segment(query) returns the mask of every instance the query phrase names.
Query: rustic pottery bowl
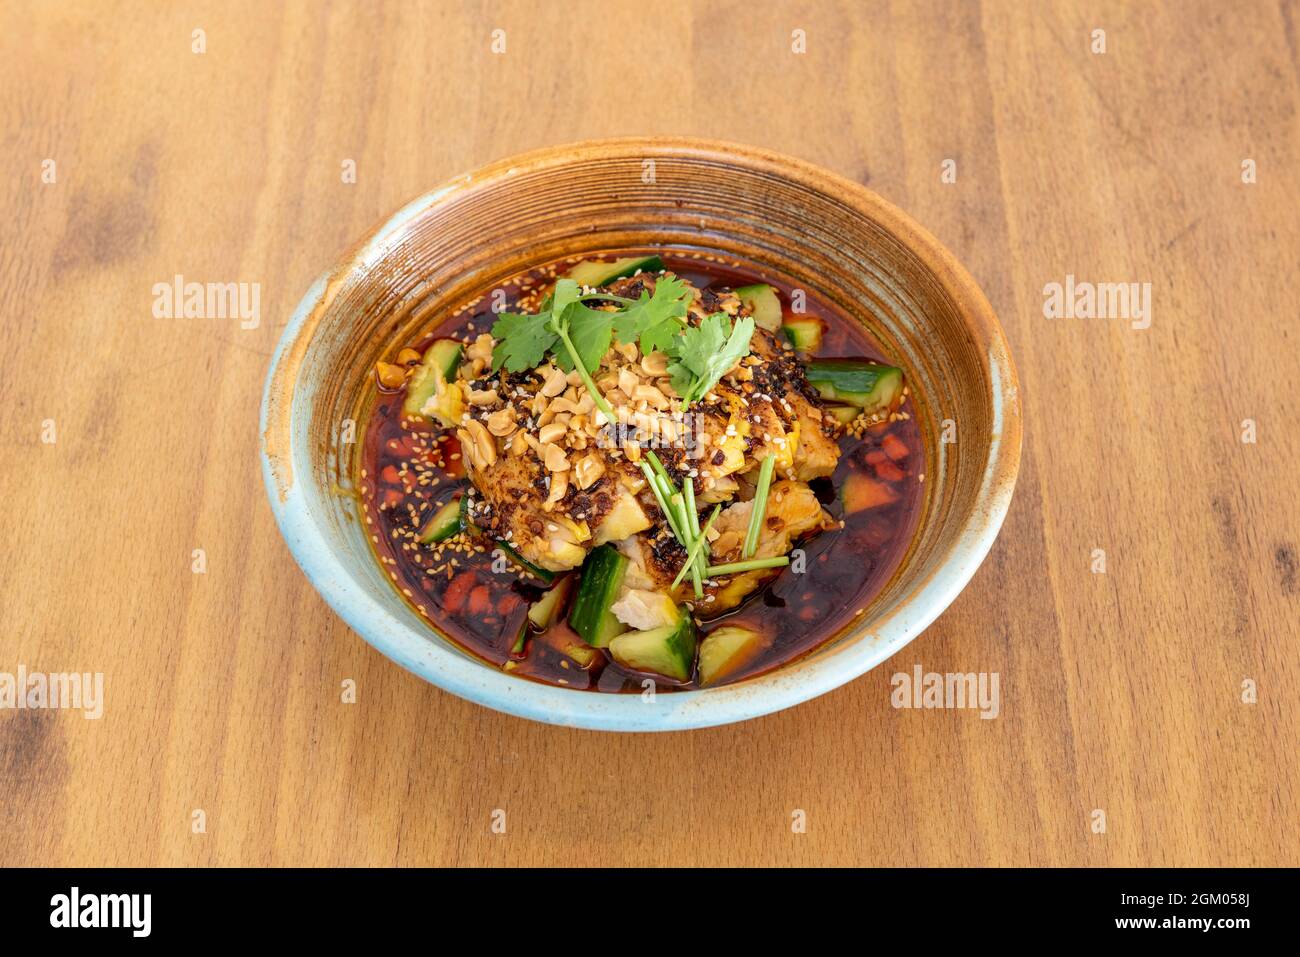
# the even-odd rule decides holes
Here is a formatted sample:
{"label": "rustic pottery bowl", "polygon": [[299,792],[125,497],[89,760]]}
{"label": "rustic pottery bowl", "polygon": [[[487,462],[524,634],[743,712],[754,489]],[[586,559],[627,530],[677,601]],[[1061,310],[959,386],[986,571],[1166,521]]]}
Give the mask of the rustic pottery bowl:
{"label": "rustic pottery bowl", "polygon": [[[1021,430],[1015,373],[997,319],[975,282],[936,240],[900,211],[867,189],[809,164],[756,148],[705,141],[655,138],[598,141],[545,149],[495,163],[446,183],[398,211],[309,289],[283,333],[267,379],[261,415],[263,471],[274,514],[293,554],[317,590],[354,630],[388,657],[443,689],[489,707],[540,721],[592,729],[646,731],[687,729],[743,720],[797,704],[846,683],[893,655],[929,625],[966,585],[992,545],[1009,505],[1018,469]],[[925,498],[917,532],[897,571],[864,612],[815,652],[766,674],[719,688],[653,696],[603,694],[545,685],[510,675],[468,654],[432,629],[393,589],[371,552],[352,496],[355,445],[345,423],[364,423],[373,390],[365,387],[374,363],[393,342],[412,340],[462,302],[477,298],[526,268],[570,255],[660,244],[720,252],[818,294],[864,326],[908,374],[927,449]],[[944,419],[956,423],[957,442],[939,442]]]}

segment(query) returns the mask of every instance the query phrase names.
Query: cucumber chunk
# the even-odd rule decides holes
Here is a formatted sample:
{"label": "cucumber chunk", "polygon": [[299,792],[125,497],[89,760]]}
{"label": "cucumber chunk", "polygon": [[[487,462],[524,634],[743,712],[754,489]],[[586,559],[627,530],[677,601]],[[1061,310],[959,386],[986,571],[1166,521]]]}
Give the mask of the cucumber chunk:
{"label": "cucumber chunk", "polygon": [[556,573],[541,567],[524,558],[514,547],[502,540],[497,540],[493,543],[498,547],[525,571],[546,584],[550,584],[556,579]]}
{"label": "cucumber chunk", "polygon": [[630,632],[617,636],[610,641],[608,649],[614,660],[628,669],[656,674],[680,681],[688,680],[693,669],[696,647],[695,627],[690,615],[683,613],[678,623],[650,630]]}
{"label": "cucumber chunk", "polygon": [[560,579],[537,601],[530,606],[527,616],[530,623],[539,630],[544,630],[550,627],[557,619],[572,590],[574,576],[567,575]]}
{"label": "cucumber chunk", "polygon": [[459,502],[459,516],[463,529],[472,533],[477,534],[479,530],[472,520],[470,513],[470,495],[461,495]]}
{"label": "cucumber chunk", "polygon": [[842,425],[848,425],[861,415],[862,409],[853,405],[830,404],[826,406],[826,411]]}
{"label": "cucumber chunk", "polygon": [[856,359],[819,359],[808,362],[806,369],[807,379],[827,401],[851,404],[868,411],[874,411],[895,406],[901,398],[903,386],[903,375],[901,369]]}
{"label": "cucumber chunk", "polygon": [[568,276],[584,286],[595,288],[602,287],[617,279],[634,275],[638,271],[656,273],[664,268],[662,260],[656,255],[619,258],[612,261],[603,261],[589,260],[578,263],[569,270]]}
{"label": "cucumber chunk", "polygon": [[420,543],[429,544],[440,542],[450,538],[463,529],[461,495],[449,500],[437,510],[418,535]]}
{"label": "cucumber chunk", "polygon": [[667,593],[658,591],[633,588],[627,588],[622,590],[619,598],[611,606],[611,610],[619,620],[625,624],[626,630],[646,630],[676,623],[680,616],[680,609]]}
{"label": "cucumber chunk", "polygon": [[734,291],[751,313],[757,326],[775,332],[782,326],[782,308],[777,291],[769,284],[754,284],[737,288]]}
{"label": "cucumber chunk", "polygon": [[580,583],[569,617],[569,624],[585,642],[595,647],[606,647],[613,638],[626,630],[626,626],[619,622],[610,608],[619,595],[629,562],[628,558],[611,545],[606,544],[593,549],[582,566]]}
{"label": "cucumber chunk", "polygon": [[742,626],[723,626],[713,630],[700,642],[699,655],[699,678],[701,686],[708,686],[723,680],[754,659],[767,643],[766,637],[758,631]]}
{"label": "cucumber chunk", "polygon": [[825,326],[824,321],[815,317],[806,316],[787,319],[781,328],[785,336],[798,351],[812,353],[820,348],[822,342]]}
{"label": "cucumber chunk", "polygon": [[564,646],[564,654],[584,669],[589,669],[598,657],[602,657],[600,651],[580,641],[573,641]]}
{"label": "cucumber chunk", "polygon": [[436,392],[439,375],[444,383],[454,380],[462,352],[462,345],[457,339],[441,338],[435,340],[426,351],[420,365],[413,371],[407,385],[407,393],[403,405],[404,414],[418,416],[430,397]]}

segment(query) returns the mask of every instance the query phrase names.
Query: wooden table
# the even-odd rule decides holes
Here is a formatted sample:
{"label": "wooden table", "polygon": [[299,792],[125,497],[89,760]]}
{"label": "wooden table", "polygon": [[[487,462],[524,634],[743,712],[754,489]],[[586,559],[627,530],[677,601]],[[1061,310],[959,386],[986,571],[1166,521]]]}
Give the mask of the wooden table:
{"label": "wooden table", "polygon": [[[1296,494],[1300,108],[1297,4],[966,3],[768,5],[670,2],[189,4],[8,2],[0,10],[2,263],[0,669],[104,672],[104,717],[49,710],[0,711],[0,864],[1178,864],[1297,864],[1300,507]],[[396,667],[352,634],[307,584],[275,529],[259,473],[257,414],[269,353],[308,283],[382,216],[454,173],[544,144],[632,133],[706,135],[775,147],[860,180],[915,215],[967,264],[1000,314],[1020,370],[1027,430],[1020,484],[1002,536],[970,586],[930,630],[885,666],[814,702],[739,726],[664,736],[598,734],[537,725],[462,702]],[[930,672],[998,672],[1002,714],[891,708],[890,676],[919,664]],[[1120,320],[1045,319],[1043,287],[1076,281],[1151,283],[1151,328]],[[154,283],[186,280],[260,283],[262,322],[154,317]],[[340,701],[345,679],[357,682],[356,704]]]}

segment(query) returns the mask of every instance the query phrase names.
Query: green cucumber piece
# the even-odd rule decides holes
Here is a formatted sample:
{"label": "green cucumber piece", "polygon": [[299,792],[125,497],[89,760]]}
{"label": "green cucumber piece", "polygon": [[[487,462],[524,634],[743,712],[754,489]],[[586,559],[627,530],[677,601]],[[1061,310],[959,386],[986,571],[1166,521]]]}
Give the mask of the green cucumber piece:
{"label": "green cucumber piece", "polygon": [[606,544],[593,549],[582,566],[580,584],[569,617],[569,624],[584,641],[595,647],[606,647],[614,637],[627,629],[614,615],[610,609],[620,592],[629,562],[628,558],[611,545]]}
{"label": "green cucumber piece", "polygon": [[739,626],[723,626],[713,630],[701,641],[699,649],[699,678],[701,686],[708,686],[723,680],[754,659],[768,641],[763,634],[750,628]]}
{"label": "green cucumber piece", "polygon": [[450,538],[463,529],[461,500],[465,496],[459,496],[449,500],[435,511],[433,516],[420,532],[418,538],[421,543],[428,544],[440,542]]}
{"label": "green cucumber piece", "polygon": [[459,502],[458,511],[459,518],[463,529],[472,533],[476,534],[480,531],[477,526],[473,523],[469,513],[469,495],[462,495]]}
{"label": "green cucumber piece", "polygon": [[527,572],[548,585],[556,579],[556,573],[541,567],[524,558],[516,549],[503,540],[496,540],[495,545],[508,555],[514,562]]}
{"label": "green cucumber piece", "polygon": [[856,405],[867,411],[875,411],[896,407],[902,397],[903,377],[901,369],[891,368],[878,378],[873,388],[864,392],[856,392],[837,389],[837,395],[840,400]]}
{"label": "green cucumber piece", "polygon": [[602,652],[580,641],[574,641],[564,646],[564,654],[576,663],[583,669],[589,669]]}
{"label": "green cucumber piece", "polygon": [[767,284],[753,284],[737,288],[734,291],[751,313],[757,326],[773,332],[777,331],[782,326],[782,308],[778,294],[774,287]]}
{"label": "green cucumber piece", "polygon": [[578,263],[569,270],[568,277],[587,287],[600,288],[617,279],[634,275],[638,271],[649,273],[656,273],[664,268],[662,260],[657,255],[620,258],[612,261],[601,261],[589,260]]}
{"label": "green cucumber piece", "polygon": [[807,379],[826,400],[854,405],[871,411],[895,405],[901,396],[903,385],[903,374],[900,368],[852,359],[819,359],[808,362],[806,369]]}
{"label": "green cucumber piece", "polygon": [[530,606],[527,616],[530,623],[539,630],[544,630],[550,627],[557,619],[572,590],[574,576],[567,575],[560,579],[537,601]]}
{"label": "green cucumber piece", "polygon": [[826,411],[842,425],[848,425],[861,415],[862,409],[854,405],[830,404],[826,406]]}
{"label": "green cucumber piece", "polygon": [[696,648],[695,627],[690,615],[684,613],[676,624],[644,631],[628,632],[611,639],[608,649],[614,660],[628,669],[656,674],[680,681],[688,680],[693,670]]}
{"label": "green cucumber piece", "polygon": [[458,340],[447,338],[435,339],[426,351],[420,365],[413,371],[407,385],[407,391],[402,410],[408,415],[421,415],[423,407],[436,390],[438,375],[445,381],[449,382],[455,377],[463,347]]}
{"label": "green cucumber piece", "polygon": [[808,316],[787,319],[781,327],[785,336],[798,351],[812,353],[818,350],[821,346],[825,325],[822,319]]}

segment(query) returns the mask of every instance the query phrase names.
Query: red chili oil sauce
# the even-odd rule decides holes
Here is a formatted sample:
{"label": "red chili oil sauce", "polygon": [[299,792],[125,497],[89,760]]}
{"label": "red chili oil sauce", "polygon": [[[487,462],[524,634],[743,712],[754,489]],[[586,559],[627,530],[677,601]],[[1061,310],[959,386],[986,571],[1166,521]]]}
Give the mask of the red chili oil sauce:
{"label": "red chili oil sauce", "polygon": [[[410,541],[435,510],[468,484],[457,439],[437,424],[402,415],[404,392],[377,388],[360,450],[358,483],[364,520],[377,557],[400,592],[428,620],[470,652],[517,675],[547,683],[603,692],[641,692],[647,675],[626,670],[598,649],[589,668],[583,668],[562,650],[581,641],[562,617],[542,634],[527,629],[527,607],[543,594],[544,586],[510,566],[501,572],[493,570],[493,545],[486,540],[454,550]],[[840,437],[841,458],[833,477],[810,483],[826,509],[845,526],[801,541],[808,565],[801,575],[786,569],[734,609],[703,623],[700,638],[722,623],[748,625],[774,638],[754,660],[728,677],[727,684],[774,669],[813,650],[834,635],[870,602],[898,565],[915,530],[923,502],[924,446],[910,396],[900,410],[907,416],[871,426],[859,438],[846,434]],[[792,289],[708,254],[655,250],[669,270],[697,285],[733,288],[761,281],[777,287],[788,310]],[[887,363],[891,360],[855,325],[806,291],[806,312],[827,324],[818,357],[863,357]],[[472,338],[490,329],[495,317],[486,297],[431,329],[419,349],[436,337]],[[538,294],[567,264],[563,262],[529,272],[502,286],[507,312],[522,300],[531,311]],[[845,516],[839,491],[852,472],[861,472],[882,487],[886,503]],[[653,676],[661,692],[698,687]],[[528,634],[524,654],[511,654],[521,632]]]}

